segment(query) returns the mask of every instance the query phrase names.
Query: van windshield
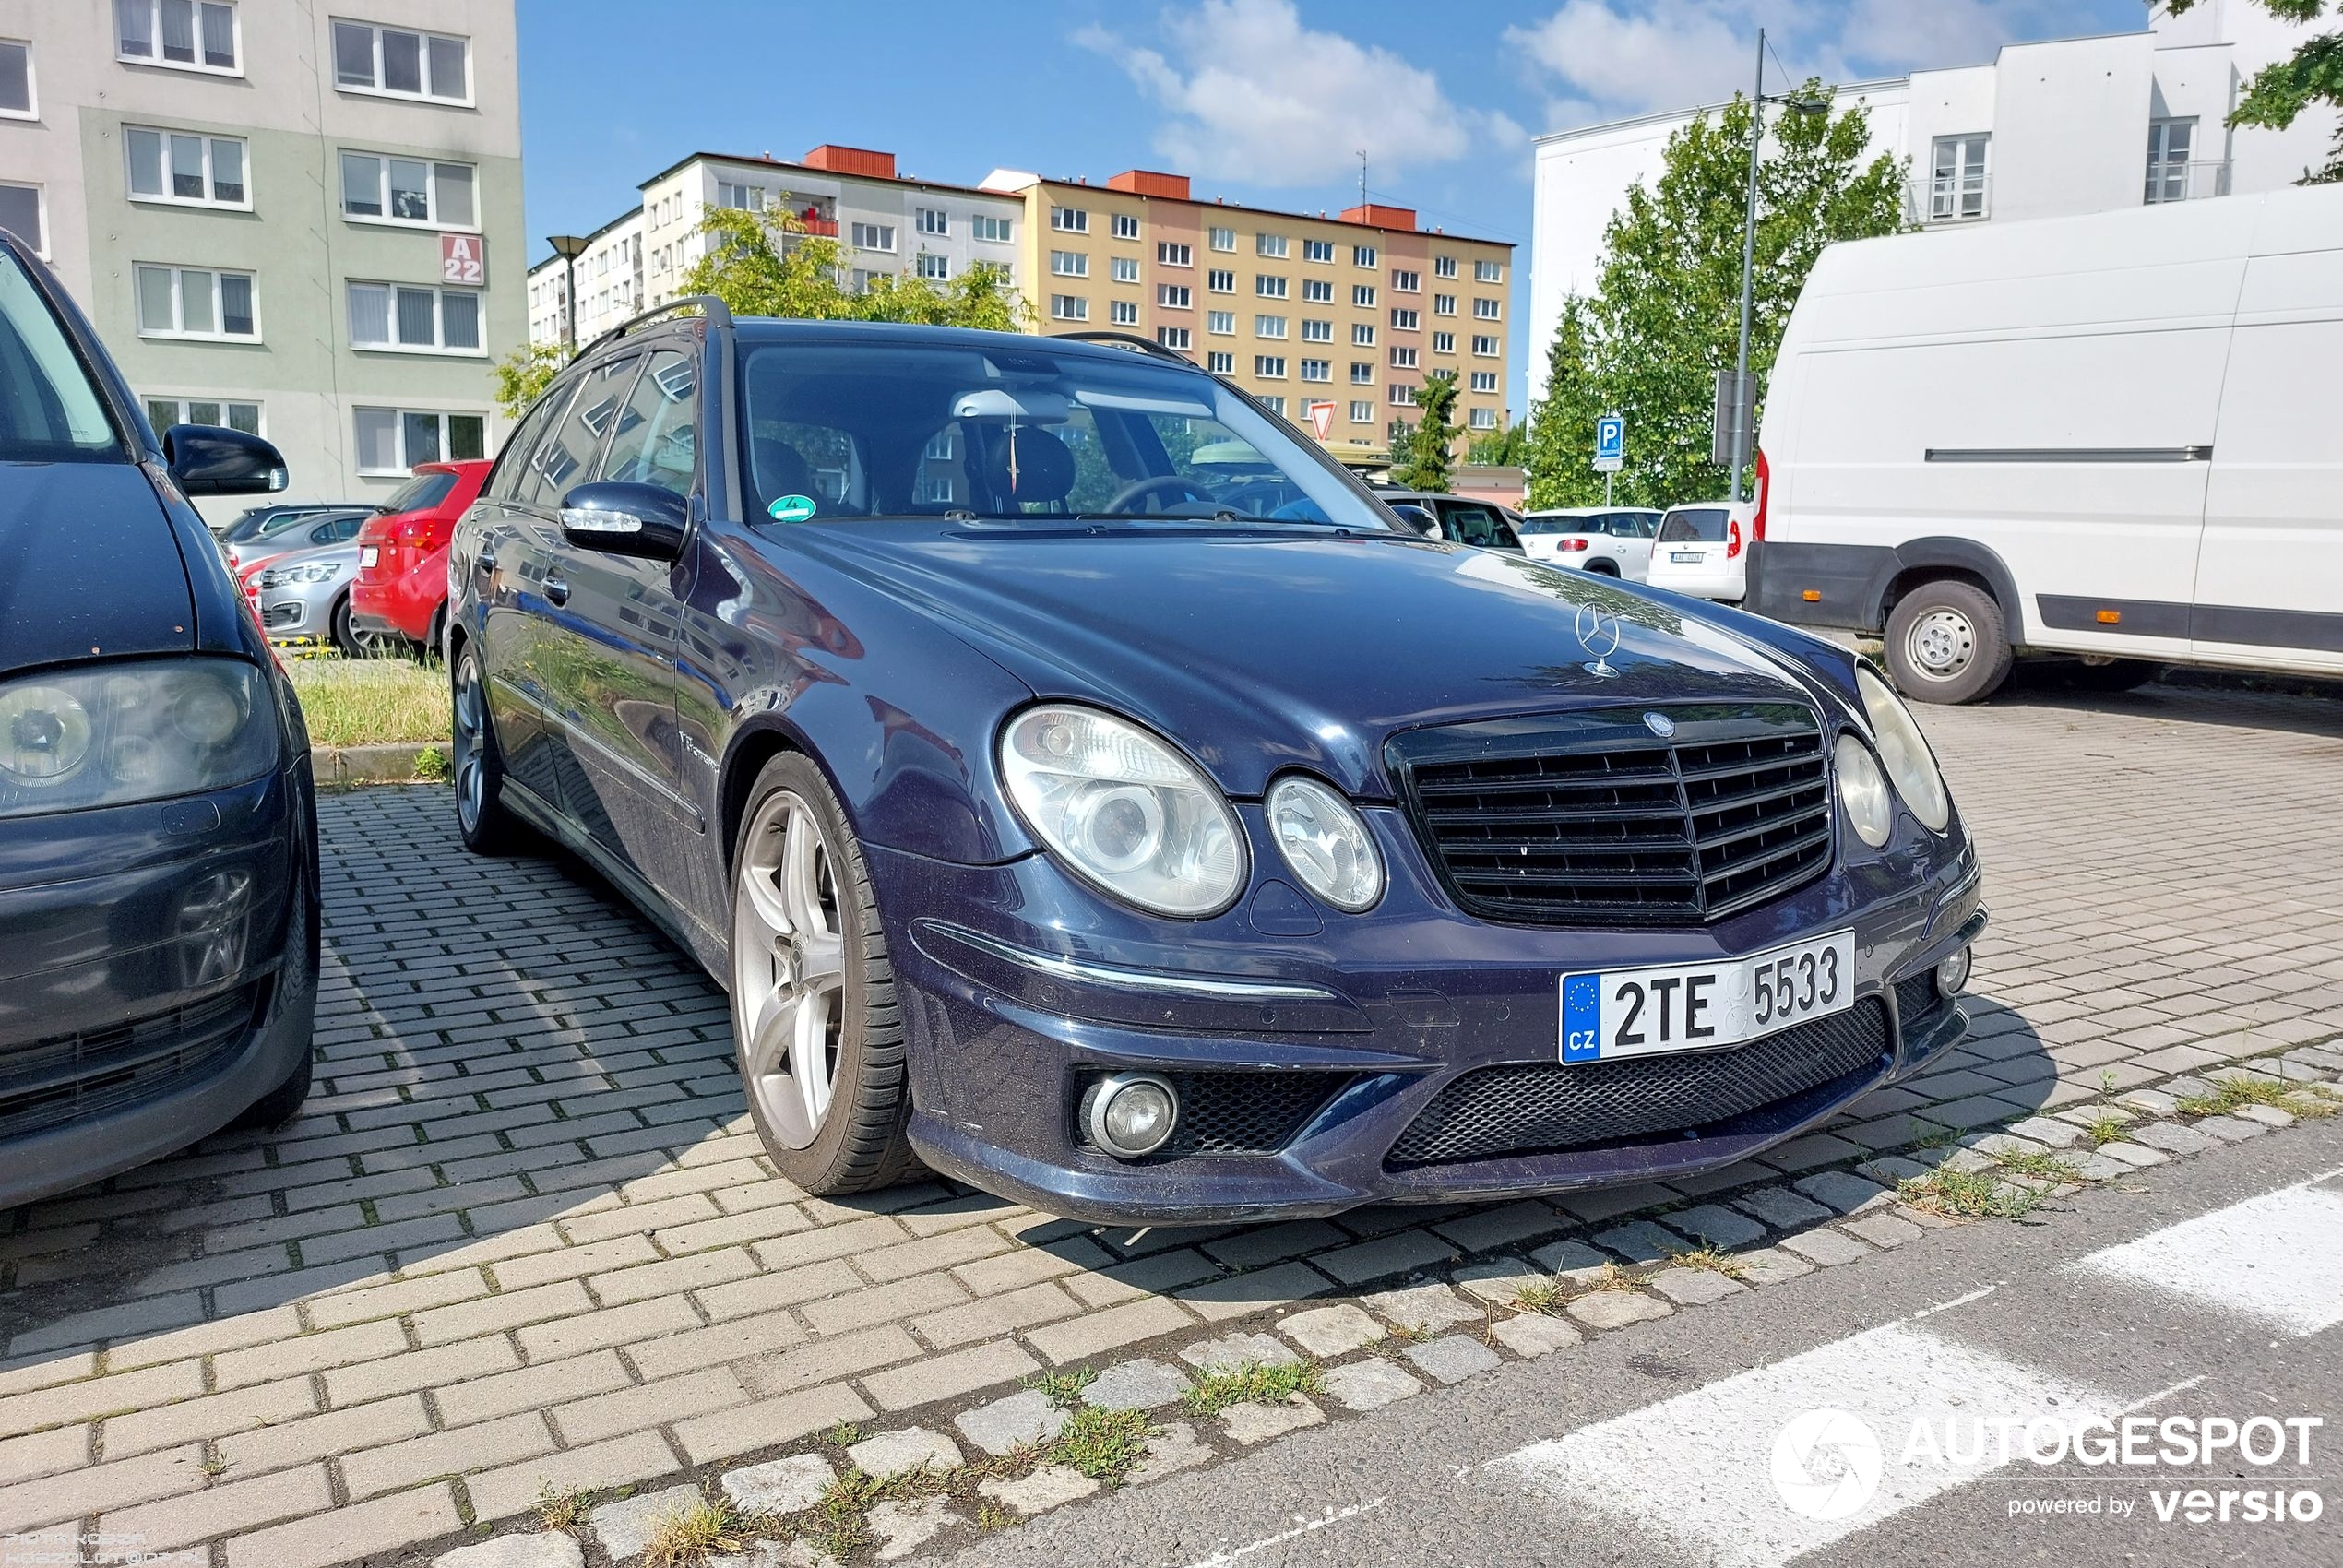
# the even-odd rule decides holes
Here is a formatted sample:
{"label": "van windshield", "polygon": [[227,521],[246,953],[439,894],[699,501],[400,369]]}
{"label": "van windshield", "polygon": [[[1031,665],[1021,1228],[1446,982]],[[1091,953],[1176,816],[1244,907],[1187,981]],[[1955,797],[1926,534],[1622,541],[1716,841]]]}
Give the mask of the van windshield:
{"label": "van windshield", "polygon": [[794,522],[936,517],[970,520],[1064,518],[1336,525],[1380,533],[1394,531],[1388,519],[1302,446],[1300,435],[1200,371],[1139,354],[989,344],[792,341],[746,346],[742,378],[746,461],[757,512]]}
{"label": "van windshield", "polygon": [[0,462],[130,461],[129,454],[108,416],[105,401],[60,324],[18,258],[0,249]]}
{"label": "van windshield", "polygon": [[1658,537],[1659,542],[1724,542],[1727,538],[1728,510],[1723,507],[1686,508],[1671,511],[1661,524]]}

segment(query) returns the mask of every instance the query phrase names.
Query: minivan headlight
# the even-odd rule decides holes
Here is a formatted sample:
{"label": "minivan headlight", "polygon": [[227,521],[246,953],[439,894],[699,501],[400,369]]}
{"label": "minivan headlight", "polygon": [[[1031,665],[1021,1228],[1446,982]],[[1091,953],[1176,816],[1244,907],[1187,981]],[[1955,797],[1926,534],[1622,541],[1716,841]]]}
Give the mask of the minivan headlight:
{"label": "minivan headlight", "polygon": [[1948,824],[1950,806],[1948,791],[1924,737],[1907,707],[1886,683],[1866,668],[1858,666],[1857,682],[1871,729],[1890,781],[1913,814],[1933,831],[1942,833]]}
{"label": "minivan headlight", "polygon": [[1002,731],[998,754],[1007,793],[1028,825],[1071,870],[1103,891],[1153,912],[1194,919],[1228,909],[1243,886],[1247,870],[1244,841],[1237,820],[1219,790],[1180,752],[1136,725],[1102,710],[1059,703],[1030,708],[1016,716]]}
{"label": "minivan headlight", "polygon": [[269,771],[278,759],[276,717],[259,671],[240,661],[220,658],[193,658],[88,667],[0,683],[0,818],[80,810],[210,790],[247,781]]}
{"label": "minivan headlight", "polygon": [[1264,803],[1271,838],[1290,869],[1313,893],[1337,909],[1353,914],[1371,909],[1384,892],[1385,872],[1362,817],[1338,792],[1314,779],[1296,775],[1279,779],[1268,790]]}

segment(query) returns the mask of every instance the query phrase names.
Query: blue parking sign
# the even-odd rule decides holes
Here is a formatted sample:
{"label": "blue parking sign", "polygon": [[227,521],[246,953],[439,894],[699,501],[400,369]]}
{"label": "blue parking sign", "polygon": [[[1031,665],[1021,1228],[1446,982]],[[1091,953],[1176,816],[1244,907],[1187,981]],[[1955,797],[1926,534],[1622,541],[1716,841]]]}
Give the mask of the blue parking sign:
{"label": "blue parking sign", "polygon": [[1600,417],[1597,422],[1595,457],[1598,462],[1621,462],[1623,457],[1623,416],[1613,414]]}

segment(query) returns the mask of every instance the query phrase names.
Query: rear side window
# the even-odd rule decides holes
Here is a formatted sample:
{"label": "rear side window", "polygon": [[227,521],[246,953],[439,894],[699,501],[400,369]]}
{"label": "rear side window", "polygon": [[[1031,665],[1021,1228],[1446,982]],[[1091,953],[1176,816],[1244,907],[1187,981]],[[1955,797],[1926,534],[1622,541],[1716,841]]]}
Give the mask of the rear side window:
{"label": "rear side window", "polygon": [[1727,538],[1728,511],[1723,507],[1679,509],[1667,514],[1658,535],[1660,542],[1723,542]]}
{"label": "rear side window", "polygon": [[1479,547],[1502,546],[1512,542],[1498,516],[1488,507],[1470,505],[1451,505],[1443,509],[1448,531],[1457,541]]}
{"label": "rear side window", "polygon": [[684,352],[662,350],[651,355],[621,410],[598,474],[602,480],[654,484],[684,496],[693,493],[696,472],[697,374],[693,358]]}
{"label": "rear side window", "polygon": [[513,498],[520,504],[556,507],[568,490],[590,477],[603,444],[622,410],[631,376],[639,362],[632,355],[604,362],[587,372],[561,421],[528,457],[528,477],[518,482]]}
{"label": "rear side window", "polygon": [[505,443],[483,487],[482,497],[494,502],[514,499],[529,477],[528,459],[530,453],[560,414],[575,391],[576,382],[564,382],[549,389],[525,416]]}
{"label": "rear side window", "polygon": [[446,472],[429,472],[414,476],[389,497],[381,506],[384,513],[398,513],[428,509],[438,505],[446,499],[455,487],[458,476]]}

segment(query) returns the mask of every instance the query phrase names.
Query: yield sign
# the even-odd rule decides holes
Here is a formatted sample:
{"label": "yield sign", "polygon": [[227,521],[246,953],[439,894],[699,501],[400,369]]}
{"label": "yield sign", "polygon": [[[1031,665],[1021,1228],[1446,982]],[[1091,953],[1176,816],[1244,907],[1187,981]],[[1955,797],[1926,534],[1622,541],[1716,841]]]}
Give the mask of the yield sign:
{"label": "yield sign", "polygon": [[1307,404],[1307,410],[1317,439],[1324,443],[1329,438],[1334,412],[1336,405],[1331,401],[1314,401]]}

